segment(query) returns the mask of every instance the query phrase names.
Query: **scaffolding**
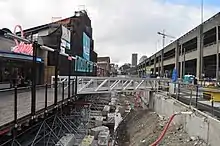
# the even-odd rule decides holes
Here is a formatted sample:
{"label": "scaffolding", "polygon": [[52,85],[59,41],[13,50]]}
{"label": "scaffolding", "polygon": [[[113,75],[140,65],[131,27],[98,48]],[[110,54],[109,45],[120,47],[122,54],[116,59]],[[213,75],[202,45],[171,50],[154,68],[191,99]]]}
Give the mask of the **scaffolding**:
{"label": "scaffolding", "polygon": [[[39,123],[37,127],[38,128],[34,128],[28,132],[28,137],[29,141],[27,141],[27,136],[27,132],[25,138],[26,140],[22,140],[22,138],[20,137],[14,137],[10,142],[12,146],[30,145],[33,146],[49,146],[53,145],[62,146],[66,146],[66,145],[67,140],[62,142],[63,137],[71,137],[71,141],[73,142],[74,146],[76,146],[80,144],[85,136],[88,135],[88,127],[90,116],[90,105],[85,101],[83,102],[74,102],[69,106],[66,108],[62,108],[53,115],[41,121],[42,122],[38,121]],[[31,134],[34,133],[36,134]]]}

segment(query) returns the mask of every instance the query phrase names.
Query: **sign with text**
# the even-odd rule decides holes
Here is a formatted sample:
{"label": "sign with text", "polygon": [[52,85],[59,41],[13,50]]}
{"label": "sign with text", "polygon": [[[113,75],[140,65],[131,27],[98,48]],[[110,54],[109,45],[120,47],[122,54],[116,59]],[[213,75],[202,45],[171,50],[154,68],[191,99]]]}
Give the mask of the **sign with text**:
{"label": "sign with text", "polygon": [[90,39],[83,31],[83,58],[89,61],[90,59]]}
{"label": "sign with text", "polygon": [[84,59],[84,58],[77,56],[78,59],[74,61],[76,61],[75,64],[75,71],[82,72],[92,72],[93,70],[93,63]]}
{"label": "sign with text", "polygon": [[22,42],[21,43],[12,48],[12,52],[18,53],[21,54],[29,55],[33,56],[33,49],[32,44],[26,44]]}
{"label": "sign with text", "polygon": [[[11,49],[11,51],[17,53],[22,54],[29,55],[33,56],[33,49],[32,44],[26,44],[23,42],[19,42],[15,39],[16,46]],[[21,26],[20,25],[16,25],[14,29],[14,34],[16,34],[16,28],[19,28],[21,32],[21,37],[24,38],[24,33]]]}
{"label": "sign with text", "polygon": [[61,51],[61,53],[65,54],[66,53],[66,49],[69,50],[70,50],[70,44],[71,34],[70,29],[69,31],[66,27],[62,26],[62,30],[61,43],[60,47]]}

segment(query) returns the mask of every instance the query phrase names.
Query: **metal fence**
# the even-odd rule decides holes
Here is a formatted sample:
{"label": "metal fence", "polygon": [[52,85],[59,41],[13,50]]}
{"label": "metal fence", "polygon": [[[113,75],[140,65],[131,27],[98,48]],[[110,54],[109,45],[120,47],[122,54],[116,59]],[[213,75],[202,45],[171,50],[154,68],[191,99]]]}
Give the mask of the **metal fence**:
{"label": "metal fence", "polygon": [[186,84],[181,82],[179,82],[175,84],[174,94],[171,94],[171,97],[172,96],[178,100],[190,106],[191,107],[197,108],[197,109],[210,115],[215,117],[220,118],[220,103],[217,98],[217,100],[215,99],[211,93],[212,92],[220,93],[220,89],[216,88],[217,89],[207,88],[209,84],[201,84],[201,83],[197,85],[190,84]]}

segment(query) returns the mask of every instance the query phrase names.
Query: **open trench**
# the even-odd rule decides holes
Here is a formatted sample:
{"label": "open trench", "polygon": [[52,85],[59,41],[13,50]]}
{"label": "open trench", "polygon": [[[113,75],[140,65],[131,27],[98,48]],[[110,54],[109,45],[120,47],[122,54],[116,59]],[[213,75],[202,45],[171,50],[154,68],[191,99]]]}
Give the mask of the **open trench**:
{"label": "open trench", "polygon": [[[121,109],[122,116],[124,119],[120,124],[117,129],[117,131],[116,142],[118,146],[148,146],[156,140],[160,135],[168,121],[168,119],[158,115],[154,112],[148,109],[143,109],[139,107],[137,109],[134,105],[134,108],[129,112],[131,113],[126,113],[125,114],[124,109],[126,109],[124,101],[128,101],[133,102],[133,97],[132,96],[128,97],[123,97],[120,99]],[[189,137],[187,133],[183,130],[183,126],[181,125],[176,126],[172,123],[161,142],[158,144],[161,146],[205,146],[206,144],[198,138],[194,137]]]}

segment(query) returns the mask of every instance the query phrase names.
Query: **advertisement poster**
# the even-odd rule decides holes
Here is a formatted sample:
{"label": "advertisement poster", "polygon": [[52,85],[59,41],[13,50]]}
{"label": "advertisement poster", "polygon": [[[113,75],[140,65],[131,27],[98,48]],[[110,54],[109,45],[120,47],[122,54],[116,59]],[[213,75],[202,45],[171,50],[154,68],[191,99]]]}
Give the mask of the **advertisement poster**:
{"label": "advertisement poster", "polygon": [[84,32],[83,34],[83,58],[89,61],[90,59],[90,39]]}

